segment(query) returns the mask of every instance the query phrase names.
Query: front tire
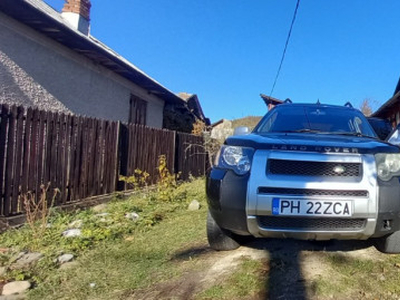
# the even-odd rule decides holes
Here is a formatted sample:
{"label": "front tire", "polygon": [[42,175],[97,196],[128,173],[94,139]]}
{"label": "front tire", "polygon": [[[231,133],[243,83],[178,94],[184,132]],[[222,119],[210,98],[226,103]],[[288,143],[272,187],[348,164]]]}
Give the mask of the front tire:
{"label": "front tire", "polygon": [[234,238],[234,234],[220,227],[215,221],[208,211],[207,220],[207,236],[210,247],[215,250],[220,251],[225,251],[237,249],[240,245]]}
{"label": "front tire", "polygon": [[383,253],[396,254],[400,253],[400,231],[397,231],[393,233],[384,237],[382,237],[377,240],[375,245],[376,249]]}

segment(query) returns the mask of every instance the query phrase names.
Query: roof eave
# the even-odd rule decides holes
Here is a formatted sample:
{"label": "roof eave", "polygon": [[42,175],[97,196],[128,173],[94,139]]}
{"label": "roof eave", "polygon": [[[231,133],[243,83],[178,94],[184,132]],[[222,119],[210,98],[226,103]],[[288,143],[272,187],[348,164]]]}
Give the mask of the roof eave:
{"label": "roof eave", "polygon": [[[122,57],[96,40],[83,34],[69,26],[62,19],[56,11],[52,16],[51,8],[40,0],[2,0],[0,3],[0,11],[61,44],[99,64],[145,89],[150,93],[158,96],[167,102],[175,104],[184,104],[183,100]],[[44,11],[43,7],[47,8]]]}
{"label": "roof eave", "polygon": [[372,117],[378,117],[389,109],[400,97],[400,91],[398,91],[394,96],[387,101],[375,112],[370,116]]}

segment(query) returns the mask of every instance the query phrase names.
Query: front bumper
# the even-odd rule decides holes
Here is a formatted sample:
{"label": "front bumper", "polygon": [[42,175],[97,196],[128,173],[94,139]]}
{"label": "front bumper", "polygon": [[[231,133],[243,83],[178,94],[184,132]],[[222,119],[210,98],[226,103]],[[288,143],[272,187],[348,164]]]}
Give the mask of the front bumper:
{"label": "front bumper", "polygon": [[[375,160],[373,155],[356,155],[350,156],[307,153],[296,153],[296,159],[340,162],[344,160],[361,162],[363,171],[361,177],[342,180],[313,177],[274,175],[266,173],[267,158],[290,154],[286,153],[269,151],[257,151],[253,158],[251,175],[239,176],[230,171],[213,169],[207,177],[207,194],[210,211],[219,226],[241,235],[252,235],[256,237],[291,238],[311,240],[350,239],[364,239],[383,236],[400,229],[400,184],[398,179],[394,178],[389,182],[382,182],[376,178]],[[302,200],[312,200],[353,201],[353,215],[349,218],[344,218],[280,216],[273,216],[272,211],[272,202],[273,198],[280,198]],[[328,195],[291,195],[284,192],[291,190],[364,191],[359,195]],[[259,187],[270,188],[278,188],[279,192],[272,192],[266,193]]]}

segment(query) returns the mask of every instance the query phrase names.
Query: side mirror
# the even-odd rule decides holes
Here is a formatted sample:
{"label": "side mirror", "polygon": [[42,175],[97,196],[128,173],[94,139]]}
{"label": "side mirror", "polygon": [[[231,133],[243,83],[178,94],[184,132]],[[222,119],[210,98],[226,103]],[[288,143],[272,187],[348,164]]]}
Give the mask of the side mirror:
{"label": "side mirror", "polygon": [[241,127],[236,127],[234,130],[233,136],[234,134],[234,136],[241,135],[246,135],[250,133],[250,132],[249,128],[244,126],[239,126]]}
{"label": "side mirror", "polygon": [[387,142],[397,146],[400,146],[400,124],[398,125],[397,125],[396,129],[391,133],[387,139]]}

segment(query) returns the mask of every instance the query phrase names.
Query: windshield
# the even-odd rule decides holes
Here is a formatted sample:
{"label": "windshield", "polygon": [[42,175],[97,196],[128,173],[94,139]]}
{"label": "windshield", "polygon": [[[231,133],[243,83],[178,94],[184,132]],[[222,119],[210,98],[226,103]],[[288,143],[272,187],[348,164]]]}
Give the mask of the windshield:
{"label": "windshield", "polygon": [[376,137],[368,122],[362,113],[356,110],[331,107],[327,107],[287,106],[283,105],[277,107],[266,116],[255,129],[254,132],[259,133],[284,132],[305,132],[327,134],[355,135],[360,136]]}

